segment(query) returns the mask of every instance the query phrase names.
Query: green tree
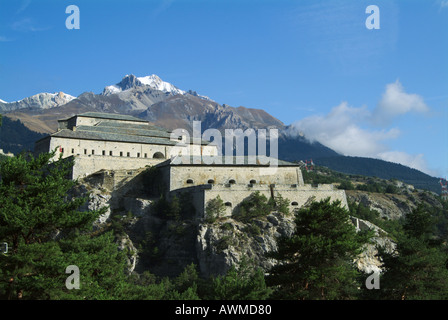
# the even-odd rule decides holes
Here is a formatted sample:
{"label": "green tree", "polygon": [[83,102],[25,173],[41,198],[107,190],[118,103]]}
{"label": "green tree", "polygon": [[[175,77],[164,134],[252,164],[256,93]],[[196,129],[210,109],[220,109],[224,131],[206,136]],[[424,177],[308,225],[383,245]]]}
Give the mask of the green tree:
{"label": "green tree", "polygon": [[225,206],[223,201],[220,197],[219,194],[216,198],[212,199],[209,200],[206,205],[205,212],[205,218],[206,222],[211,223],[212,223],[218,218],[222,216],[225,212]]}
{"label": "green tree", "polygon": [[354,226],[350,223],[348,211],[342,207],[340,201],[330,202],[330,198],[317,202],[313,202],[309,207],[298,210],[295,217],[296,228],[294,234],[290,237],[279,237],[278,242],[278,250],[269,254],[268,257],[274,258],[280,262],[271,269],[267,278],[268,285],[276,289],[274,297],[280,299],[348,299],[357,297],[357,289],[360,285],[358,281],[360,273],[354,264],[354,260],[362,251],[364,246],[372,236],[371,232],[357,232]]}
{"label": "green tree", "polygon": [[213,278],[207,294],[205,294],[205,299],[212,300],[263,300],[268,298],[271,293],[271,289],[267,287],[264,277],[264,273],[261,268],[257,268],[255,267],[245,259],[243,259],[238,266],[232,265],[225,275],[220,275]]}
{"label": "green tree", "polygon": [[435,241],[432,233],[435,221],[428,211],[424,206],[420,205],[406,216],[404,223],[403,230],[397,237],[397,245],[394,252],[388,252],[383,248],[379,248],[379,255],[383,262],[384,273],[380,279],[381,287],[381,297],[384,299],[396,299],[405,300],[428,299],[433,300],[448,299],[448,258],[446,244],[441,241]]}
{"label": "green tree", "polygon": [[242,201],[239,205],[238,211],[235,216],[235,218],[243,222],[249,222],[253,218],[269,215],[275,208],[275,200],[269,199],[258,191],[256,191],[250,195],[250,197]]}
{"label": "green tree", "polygon": [[448,299],[448,281],[447,258],[446,253],[436,247],[430,247],[421,239],[404,235],[399,238],[395,252],[391,253],[381,249],[379,254],[382,258],[383,262],[384,274],[380,277],[381,291],[381,298],[390,300],[394,299],[401,300],[406,300],[427,299],[431,300]]}
{"label": "green tree", "polygon": [[338,189],[350,190],[354,190],[355,188],[351,181],[349,180],[345,180],[343,181],[342,181],[338,187]]}
{"label": "green tree", "polygon": [[[106,209],[95,211],[79,211],[80,206],[85,203],[86,198],[68,197],[69,192],[77,183],[67,178],[74,162],[68,160],[50,161],[56,153],[52,152],[35,157],[25,154],[3,160],[0,170],[0,239],[8,243],[10,250],[6,255],[0,256],[0,296],[5,299],[21,298],[26,299],[101,299],[119,297],[124,284],[124,271],[126,264],[123,253],[119,252],[111,234],[98,232],[94,235],[90,233],[93,221]],[[67,290],[65,281],[69,275],[64,272],[69,265],[77,265],[80,271],[80,289]]]}
{"label": "green tree", "polygon": [[404,231],[411,237],[428,239],[428,238],[432,232],[432,228],[434,225],[434,221],[430,213],[424,206],[421,202],[412,212],[407,215],[403,227]]}
{"label": "green tree", "polygon": [[181,274],[174,279],[170,279],[166,277],[161,279],[147,271],[144,272],[140,275],[132,275],[130,278],[130,284],[126,283],[125,284],[122,297],[127,300],[199,300],[199,297],[197,293],[197,288],[198,276],[195,265],[192,264],[187,266]]}

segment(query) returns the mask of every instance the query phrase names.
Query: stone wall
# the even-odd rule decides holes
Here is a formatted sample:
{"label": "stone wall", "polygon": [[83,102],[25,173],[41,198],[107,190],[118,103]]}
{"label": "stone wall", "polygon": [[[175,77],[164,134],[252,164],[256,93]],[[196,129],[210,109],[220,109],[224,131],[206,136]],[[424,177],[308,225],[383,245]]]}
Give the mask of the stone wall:
{"label": "stone wall", "polygon": [[80,155],[108,156],[130,158],[153,158],[155,155],[160,153],[162,158],[166,159],[167,152],[170,147],[171,146],[130,143],[110,141],[76,139],[72,139],[57,137],[53,137],[43,146],[38,146],[40,151],[47,149],[46,152],[57,149],[56,159],[58,158],[61,152],[64,158],[69,156]]}
{"label": "stone wall", "polygon": [[[220,186],[223,187],[229,185],[235,186],[237,185],[246,188],[250,183],[254,186],[262,185],[264,189],[271,184],[282,185],[287,185],[304,186],[302,174],[299,167],[280,167],[274,168],[255,166],[237,166],[195,165],[187,166],[182,165],[178,166],[171,166],[167,168],[163,168],[165,175],[168,175],[167,182],[169,181],[169,191],[183,188],[207,184],[212,184],[216,187]],[[230,190],[225,188],[221,190]]]}
{"label": "stone wall", "polygon": [[[225,186],[206,184],[202,185],[177,189],[170,192],[171,196],[175,194],[178,196],[182,193],[187,192],[191,195],[192,202],[195,207],[198,219],[202,219],[205,214],[205,209],[208,202],[218,196],[222,199],[225,205],[226,209],[224,216],[230,216],[237,213],[238,205],[244,200],[249,198],[253,193],[257,191],[268,199],[271,197],[271,187],[268,185],[253,185],[252,187],[239,185],[229,185]],[[281,196],[284,199],[288,200],[290,212],[302,206],[311,201],[319,201],[329,197],[332,201],[339,200],[344,208],[348,209],[348,205],[345,192],[344,190],[335,189],[332,185],[326,184],[315,187],[308,185],[294,187],[289,185],[277,185],[272,187],[272,192],[275,197]]]}
{"label": "stone wall", "polygon": [[[272,188],[274,197],[282,196],[281,197],[288,200],[290,212],[297,208],[301,207],[309,201],[313,200],[319,201],[330,197],[331,201],[340,200],[343,207],[348,208],[348,204],[346,198],[345,191],[343,190],[334,189],[332,185],[320,185],[317,187],[312,187],[311,185],[307,185],[294,187],[285,185],[281,186],[276,186]],[[246,187],[237,186],[223,187],[217,187],[213,186],[210,190],[204,190],[204,208],[209,200],[216,198],[219,194],[220,197],[226,205],[226,216],[229,216],[237,210],[237,206],[244,200],[250,197],[252,193],[258,191],[269,199],[271,196],[271,189],[265,185],[258,185],[260,186]],[[197,212],[201,215],[204,214],[203,210],[202,212]]]}
{"label": "stone wall", "polygon": [[58,137],[48,137],[37,142],[35,146],[35,154],[52,151],[57,148],[55,159],[59,158],[61,153],[63,158],[78,155],[85,155],[113,157],[136,158],[148,158],[169,159],[171,156],[176,155],[183,149],[189,148],[189,154],[195,154],[212,155],[216,154],[217,150],[215,146],[211,146],[187,145],[183,147],[168,145],[146,144],[120,142],[112,141],[89,140],[81,139],[73,139]]}
{"label": "stone wall", "polygon": [[147,166],[152,166],[158,164],[165,159],[135,158],[118,157],[108,156],[82,155],[78,155],[73,158],[75,158],[75,162],[72,173],[72,179],[76,179],[85,177],[101,170],[133,170],[143,168]]}

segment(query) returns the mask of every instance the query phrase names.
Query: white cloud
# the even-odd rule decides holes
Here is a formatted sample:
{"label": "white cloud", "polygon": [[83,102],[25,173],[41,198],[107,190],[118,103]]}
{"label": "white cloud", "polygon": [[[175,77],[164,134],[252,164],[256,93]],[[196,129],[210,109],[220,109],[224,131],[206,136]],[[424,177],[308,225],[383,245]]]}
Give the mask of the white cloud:
{"label": "white cloud", "polygon": [[388,84],[382,98],[373,112],[372,122],[378,125],[389,125],[394,118],[412,112],[421,113],[425,113],[429,111],[429,107],[425,103],[422,97],[416,94],[410,94],[405,92],[403,87],[398,80],[394,83]]}
{"label": "white cloud", "polygon": [[333,108],[330,113],[324,116],[311,116],[292,124],[295,129],[303,132],[308,139],[312,141],[317,141],[344,155],[372,157],[379,153],[387,150],[382,141],[395,138],[399,135],[399,129],[381,130],[370,130],[362,128],[359,124],[363,122],[370,117],[370,112],[364,107],[358,108],[350,107],[345,101],[339,105]]}
{"label": "white cloud", "polygon": [[31,2],[31,0],[24,0],[20,6],[16,13],[17,14],[21,13],[27,9]]}
{"label": "white cloud", "polygon": [[[429,174],[435,175],[428,167],[423,154],[412,155],[402,151],[390,150],[386,143],[400,136],[401,132],[398,128],[385,128],[394,118],[413,112],[428,112],[429,108],[419,95],[406,93],[400,83],[397,82],[387,85],[384,94],[375,109],[371,113],[366,106],[357,108],[349,106],[346,101],[333,108],[327,115],[314,115],[293,123],[289,131],[289,135],[303,133],[305,137],[311,141],[317,141],[339,153],[349,156],[358,156],[376,158],[402,164]],[[373,123],[379,126],[368,126]]]}
{"label": "white cloud", "polygon": [[49,29],[49,27],[37,27],[35,23],[32,19],[28,18],[23,18],[23,19],[15,21],[16,22],[12,23],[11,27],[14,31],[27,32],[31,31],[32,32],[45,31]]}

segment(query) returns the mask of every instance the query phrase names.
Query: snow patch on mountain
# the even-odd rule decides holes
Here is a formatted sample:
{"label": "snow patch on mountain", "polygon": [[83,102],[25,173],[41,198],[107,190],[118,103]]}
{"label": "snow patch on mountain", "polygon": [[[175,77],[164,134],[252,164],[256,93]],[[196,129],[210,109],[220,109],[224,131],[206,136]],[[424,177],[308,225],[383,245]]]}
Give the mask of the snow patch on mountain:
{"label": "snow patch on mountain", "polygon": [[154,74],[150,75],[141,77],[137,77],[133,75],[127,75],[123,77],[122,81],[114,85],[106,86],[103,90],[102,95],[106,96],[119,93],[139,87],[147,86],[152,89],[173,95],[184,95],[188,94],[196,96],[202,99],[212,101],[209,97],[197,94],[195,91],[185,91],[178,88],[172,84],[168,82],[163,81],[161,78]]}
{"label": "snow patch on mountain", "polygon": [[150,86],[150,87],[160,91],[166,92],[170,92],[176,94],[185,94],[186,92],[182,90],[179,89],[173,85],[160,79],[158,76],[153,74],[153,75],[142,77],[137,77],[137,78],[142,84]]}
{"label": "snow patch on mountain", "polygon": [[22,109],[48,109],[61,106],[77,98],[63,92],[59,92],[53,93],[43,92],[23,99],[18,101],[6,102],[0,107],[0,111],[12,111]]}

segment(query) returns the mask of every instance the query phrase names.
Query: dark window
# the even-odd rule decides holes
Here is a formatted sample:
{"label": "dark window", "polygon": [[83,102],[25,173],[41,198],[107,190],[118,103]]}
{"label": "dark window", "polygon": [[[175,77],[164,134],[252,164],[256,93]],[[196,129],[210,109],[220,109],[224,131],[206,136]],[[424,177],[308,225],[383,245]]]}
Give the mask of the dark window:
{"label": "dark window", "polygon": [[127,157],[130,157],[130,152],[127,152]]}
{"label": "dark window", "polygon": [[298,204],[298,203],[294,201],[290,204],[293,206],[297,206]]}
{"label": "dark window", "polygon": [[74,153],[74,149],[72,147],[71,152],[73,155]]}
{"label": "dark window", "polygon": [[113,151],[110,151],[109,154],[111,156],[113,156]]}
{"label": "dark window", "polygon": [[145,152],[144,157],[147,158],[147,153],[146,154]]}
{"label": "dark window", "polygon": [[250,180],[250,184],[256,184],[256,180]]}
{"label": "dark window", "polygon": [[103,150],[102,153],[103,157],[106,153],[106,152],[107,151]]}
{"label": "dark window", "polygon": [[137,153],[137,157],[140,157],[140,153]]}
{"label": "dark window", "polygon": [[232,203],[231,202],[227,202],[226,201],[225,206],[231,207],[232,205]]}
{"label": "dark window", "polygon": [[87,154],[87,149],[84,149],[84,154]]}
{"label": "dark window", "polygon": [[188,184],[192,184],[195,182],[191,179],[189,179],[185,182]]}
{"label": "dark window", "polygon": [[123,152],[120,152],[120,156],[123,156]]}
{"label": "dark window", "polygon": [[233,179],[231,179],[230,181],[229,179],[229,184],[234,184],[237,182]]}
{"label": "dark window", "polygon": [[208,182],[210,184],[214,184],[215,182],[213,179],[209,179]]}
{"label": "dark window", "polygon": [[154,153],[153,158],[160,159],[161,159],[165,158],[163,153],[159,152],[155,152],[157,153]]}
{"label": "dark window", "polygon": [[92,154],[93,156],[95,152],[93,151],[95,150],[92,150]]}

